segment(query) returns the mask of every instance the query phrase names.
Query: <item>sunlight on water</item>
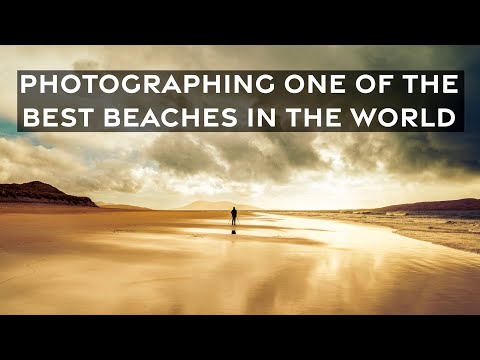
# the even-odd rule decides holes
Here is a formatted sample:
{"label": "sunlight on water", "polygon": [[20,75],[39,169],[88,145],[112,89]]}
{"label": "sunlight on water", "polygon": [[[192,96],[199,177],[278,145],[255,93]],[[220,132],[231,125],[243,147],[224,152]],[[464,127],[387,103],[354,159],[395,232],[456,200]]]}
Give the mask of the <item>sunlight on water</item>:
{"label": "sunlight on water", "polygon": [[[480,255],[461,251],[393,234],[392,229],[308,218],[260,213],[240,215],[240,225],[228,225],[228,218],[214,221],[215,214],[182,213],[168,216],[161,213],[126,213],[114,225],[104,226],[105,220],[93,217],[101,226],[69,233],[67,238],[54,228],[33,241],[28,231],[24,242],[14,242],[7,247],[4,240],[0,253],[2,263],[0,313],[121,314],[462,314],[480,314]],[[72,215],[68,228],[79,219]],[[17,235],[23,228],[13,227]]]}
{"label": "sunlight on water", "polygon": [[241,225],[231,226],[220,220],[203,221],[213,226],[198,226],[180,229],[178,235],[140,234],[123,234],[112,241],[138,247],[146,247],[170,254],[185,255],[181,262],[168,265],[169,260],[163,261],[165,266],[158,279],[182,279],[178,281],[157,281],[132,285],[155,296],[150,310],[160,313],[323,313],[480,313],[480,256],[404,237],[393,233],[391,229],[280,215],[257,214],[253,216],[241,218]]}

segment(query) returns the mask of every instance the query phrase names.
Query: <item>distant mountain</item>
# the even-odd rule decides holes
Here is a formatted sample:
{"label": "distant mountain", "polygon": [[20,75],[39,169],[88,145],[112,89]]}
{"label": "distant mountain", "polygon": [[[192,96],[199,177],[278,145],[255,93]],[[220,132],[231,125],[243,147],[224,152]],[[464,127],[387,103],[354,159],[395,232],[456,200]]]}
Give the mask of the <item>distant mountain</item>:
{"label": "distant mountain", "polygon": [[67,194],[48,184],[37,181],[20,184],[0,184],[0,203],[34,203],[57,204],[76,206],[81,206],[98,207],[89,197],[79,197]]}
{"label": "distant mountain", "polygon": [[102,208],[120,209],[131,210],[152,210],[152,209],[144,207],[130,205],[122,204],[116,204],[101,202],[96,202],[97,205]]}
{"label": "distant mountain", "polygon": [[209,201],[196,201],[180,208],[174,210],[230,210],[234,207],[239,210],[262,210],[259,208],[251,205],[245,204],[238,204],[226,201],[213,202]]}
{"label": "distant mountain", "polygon": [[374,210],[389,211],[423,211],[446,210],[480,210],[480,199],[467,198],[465,199],[453,200],[441,201],[421,202],[405,204],[393,205],[380,208]]}

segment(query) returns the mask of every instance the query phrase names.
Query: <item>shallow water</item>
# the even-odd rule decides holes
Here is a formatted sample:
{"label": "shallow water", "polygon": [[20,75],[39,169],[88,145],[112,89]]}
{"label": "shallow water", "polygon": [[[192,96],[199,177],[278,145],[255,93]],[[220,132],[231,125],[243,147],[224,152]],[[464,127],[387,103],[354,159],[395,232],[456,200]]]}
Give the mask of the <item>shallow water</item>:
{"label": "shallow water", "polygon": [[[480,314],[480,255],[461,251],[397,235],[391,229],[284,215],[258,213],[240,217],[240,224],[234,227],[227,224],[227,220],[186,219],[177,226],[135,227],[133,223],[121,230],[81,234],[65,249],[58,248],[55,242],[42,244],[46,252],[31,259],[17,253],[1,254],[5,280],[1,284],[0,313],[49,313],[182,314]],[[81,248],[74,248],[72,244],[81,244]]]}
{"label": "shallow water", "polygon": [[400,236],[386,228],[347,224],[331,221],[258,213],[256,217],[244,218],[237,227],[225,226],[224,221],[211,220],[212,228],[198,227],[186,228],[181,231],[191,237],[159,242],[157,235],[143,234],[143,239],[152,241],[163,248],[197,255],[175,268],[168,277],[171,281],[155,281],[154,287],[158,297],[150,310],[161,313],[217,313],[290,314],[305,313],[328,314],[383,314],[480,313],[480,256]]}

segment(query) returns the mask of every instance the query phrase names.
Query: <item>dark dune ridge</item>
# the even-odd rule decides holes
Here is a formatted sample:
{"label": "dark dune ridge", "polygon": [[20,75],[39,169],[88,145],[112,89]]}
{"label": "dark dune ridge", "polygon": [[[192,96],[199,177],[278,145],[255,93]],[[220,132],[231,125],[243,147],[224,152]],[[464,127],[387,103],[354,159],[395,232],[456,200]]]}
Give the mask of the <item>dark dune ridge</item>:
{"label": "dark dune ridge", "polygon": [[405,204],[392,205],[376,209],[374,210],[389,211],[426,211],[449,210],[480,210],[480,199],[466,198],[467,199],[451,200],[441,201],[421,202]]}
{"label": "dark dune ridge", "polygon": [[75,206],[79,206],[98,207],[89,197],[79,197],[67,194],[48,184],[43,183],[39,181],[30,182],[21,184],[0,184],[0,203],[34,203],[55,204]]}

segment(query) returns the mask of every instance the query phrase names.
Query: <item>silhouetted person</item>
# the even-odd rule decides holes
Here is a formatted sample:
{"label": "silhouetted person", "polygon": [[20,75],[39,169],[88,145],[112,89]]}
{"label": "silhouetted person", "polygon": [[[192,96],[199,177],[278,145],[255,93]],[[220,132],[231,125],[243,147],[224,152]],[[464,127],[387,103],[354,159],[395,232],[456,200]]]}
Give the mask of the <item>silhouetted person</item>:
{"label": "silhouetted person", "polygon": [[231,212],[232,218],[232,225],[236,225],[237,213],[237,211],[234,206]]}

